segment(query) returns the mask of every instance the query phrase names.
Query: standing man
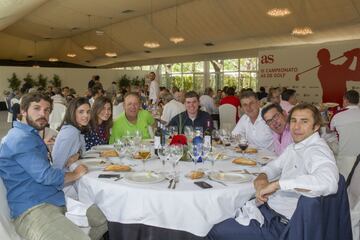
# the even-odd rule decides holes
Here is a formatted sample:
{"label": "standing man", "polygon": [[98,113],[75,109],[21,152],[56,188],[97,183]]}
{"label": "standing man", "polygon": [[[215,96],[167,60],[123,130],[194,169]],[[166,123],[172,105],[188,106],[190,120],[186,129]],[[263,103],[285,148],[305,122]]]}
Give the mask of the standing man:
{"label": "standing man", "polygon": [[262,117],[265,122],[270,128],[273,132],[274,149],[276,154],[279,155],[285,150],[287,146],[294,142],[293,141],[290,130],[290,126],[287,122],[287,113],[282,109],[280,105],[276,104],[269,104],[262,109],[261,114]]}
{"label": "standing man", "polygon": [[272,133],[270,129],[262,118],[260,112],[260,103],[258,99],[256,94],[252,91],[245,91],[241,94],[240,99],[241,105],[245,114],[241,117],[234,129],[233,128],[232,134],[237,135],[239,134],[247,139],[250,145],[254,145],[257,147],[265,149],[272,151],[274,150]]}
{"label": "standing man", "polygon": [[151,103],[152,104],[156,104],[158,100],[160,91],[159,83],[155,80],[156,76],[155,72],[150,72],[149,75],[149,77],[151,81],[149,89],[149,99]]}
{"label": "standing man", "polygon": [[202,127],[205,132],[205,129],[209,127],[211,130],[213,127],[213,125],[211,116],[206,112],[205,111],[199,110],[200,103],[199,99],[199,95],[194,91],[190,91],[185,94],[185,109],[187,110],[179,114],[172,118],[168,125],[169,126],[177,126],[179,129],[179,131],[182,135],[184,132],[184,126],[190,126],[194,128],[197,127]]}
{"label": "standing man", "polygon": [[[315,106],[306,103],[295,106],[289,114],[290,131],[294,141],[294,143],[288,146],[280,157],[270,162],[264,167],[260,168],[262,173],[254,180],[254,185],[256,192],[256,200],[260,205],[259,210],[264,219],[259,218],[251,220],[248,226],[241,225],[234,218],[228,219],[214,227],[209,234],[209,238],[220,240],[230,239],[275,240],[279,239],[286,228],[288,222],[292,217],[296,209],[300,196],[315,197],[322,196],[326,196],[337,192],[339,175],[334,156],[324,139],[321,138],[318,132],[322,122],[321,114]],[[261,225],[259,221],[264,221]]]}
{"label": "standing man", "polygon": [[25,239],[34,240],[42,239],[51,240],[74,239],[90,239],[80,229],[64,216],[65,210],[65,199],[62,189],[64,185],[75,181],[87,172],[87,168],[81,164],[72,172],[65,172],[59,169],[55,169],[51,166],[46,145],[45,144],[38,133],[46,127],[52,107],[52,100],[47,96],[35,92],[23,96],[20,106],[22,116],[23,116],[22,122],[14,122],[14,126],[2,140],[0,147],[0,175],[4,183],[7,190],[7,199],[10,209],[11,218],[14,220],[15,227],[18,234]]}
{"label": "standing man", "polygon": [[354,90],[350,90],[345,93],[343,99],[343,103],[344,109],[336,113],[333,117],[330,122],[330,129],[336,132],[338,136],[339,142],[339,151],[338,155],[347,156],[357,156],[360,152],[359,146],[360,138],[360,110],[358,105],[359,103],[359,93]]}

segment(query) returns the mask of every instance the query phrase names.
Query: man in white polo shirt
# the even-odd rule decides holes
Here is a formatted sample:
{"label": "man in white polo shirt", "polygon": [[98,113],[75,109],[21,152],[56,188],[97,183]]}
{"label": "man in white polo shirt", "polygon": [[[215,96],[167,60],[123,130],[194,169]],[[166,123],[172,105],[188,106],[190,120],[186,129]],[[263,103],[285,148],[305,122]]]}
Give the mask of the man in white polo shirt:
{"label": "man in white polo shirt", "polygon": [[330,129],[337,132],[338,137],[339,141],[339,148],[338,155],[345,156],[351,156],[358,155],[360,152],[359,144],[360,140],[360,110],[358,105],[359,101],[359,93],[354,90],[350,90],[345,93],[343,99],[343,103],[344,109],[336,113],[331,120],[330,125]]}
{"label": "man in white polo shirt", "polygon": [[257,147],[274,151],[273,139],[272,135],[272,131],[262,118],[260,112],[260,103],[256,95],[253,91],[245,91],[240,95],[240,100],[242,108],[245,113],[240,119],[235,127],[231,133],[236,135],[239,134],[247,139],[249,144]]}

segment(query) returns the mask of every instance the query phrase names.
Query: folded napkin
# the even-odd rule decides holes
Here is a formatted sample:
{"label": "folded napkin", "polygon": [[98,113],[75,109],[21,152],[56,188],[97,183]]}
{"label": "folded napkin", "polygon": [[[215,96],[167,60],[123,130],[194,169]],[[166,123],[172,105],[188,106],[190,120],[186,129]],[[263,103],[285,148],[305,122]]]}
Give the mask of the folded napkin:
{"label": "folded napkin", "polygon": [[90,204],[85,204],[77,200],[78,198],[77,193],[73,185],[71,185],[64,188],[65,198],[67,211],[65,214],[66,217],[76,225],[80,227],[89,227],[88,219],[86,215],[87,209],[92,205]]}
{"label": "folded napkin", "polygon": [[255,201],[257,199],[252,199],[254,200],[247,201],[245,205],[242,207],[236,210],[235,219],[238,223],[242,225],[247,226],[249,225],[251,220],[254,219],[260,223],[260,226],[262,226],[264,222],[264,218],[257,205]]}

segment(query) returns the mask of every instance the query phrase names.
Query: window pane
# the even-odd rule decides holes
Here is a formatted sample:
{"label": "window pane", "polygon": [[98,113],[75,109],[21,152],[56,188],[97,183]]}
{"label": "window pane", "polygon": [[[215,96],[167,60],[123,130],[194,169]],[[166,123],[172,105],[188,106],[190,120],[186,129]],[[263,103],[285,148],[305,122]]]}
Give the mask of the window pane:
{"label": "window pane", "polygon": [[212,87],[214,89],[222,89],[223,85],[222,82],[223,77],[223,73],[214,73],[210,74],[210,87]]}
{"label": "window pane", "polygon": [[242,84],[241,83],[242,88],[251,88],[251,73],[247,72],[241,72],[240,75],[241,82]]}
{"label": "window pane", "polygon": [[195,62],[194,64],[195,66],[194,65],[195,69],[195,72],[204,72],[204,62],[202,61],[200,62]]}
{"label": "window pane", "polygon": [[238,72],[228,72],[224,73],[224,75],[223,86],[236,87],[234,88],[238,89],[238,76],[239,76]]}
{"label": "window pane", "polygon": [[181,73],[181,64],[179,63],[174,63],[176,64],[171,64],[171,71],[174,73]]}
{"label": "window pane", "polygon": [[148,66],[142,66],[141,69],[146,71],[150,71],[150,66],[146,65]]}
{"label": "window pane", "polygon": [[175,74],[171,76],[171,82],[172,84],[170,85],[178,87],[180,89],[182,89],[183,85],[182,87],[182,79],[180,74]]}
{"label": "window pane", "polygon": [[240,59],[240,70],[243,71],[257,71],[257,58],[244,58]]}
{"label": "window pane", "polygon": [[228,60],[224,60],[224,71],[238,71],[239,67],[238,69],[238,59],[226,59]]}
{"label": "window pane", "polygon": [[218,71],[222,72],[223,70],[223,60],[211,60],[210,63],[210,68],[209,66],[210,72],[214,72]]}
{"label": "window pane", "polygon": [[184,63],[182,64],[183,66],[182,72],[185,73],[192,73],[193,71],[193,63]]}
{"label": "window pane", "polygon": [[202,92],[204,89],[204,74],[194,74],[194,78],[193,89],[194,90],[198,92]]}
{"label": "window pane", "polygon": [[182,90],[188,91],[193,89],[193,75],[191,74],[184,74],[182,78],[183,82],[182,83]]}
{"label": "window pane", "polygon": [[135,66],[134,65],[133,70],[141,70],[141,66]]}

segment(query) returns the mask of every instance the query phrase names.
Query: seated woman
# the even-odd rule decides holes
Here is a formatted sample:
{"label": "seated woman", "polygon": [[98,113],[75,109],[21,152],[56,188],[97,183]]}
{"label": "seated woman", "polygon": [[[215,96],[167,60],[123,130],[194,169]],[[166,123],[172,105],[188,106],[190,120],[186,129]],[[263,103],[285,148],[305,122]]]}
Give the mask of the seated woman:
{"label": "seated woman", "polygon": [[92,146],[101,145],[108,144],[110,135],[110,130],[113,124],[112,117],[112,104],[110,99],[106,97],[102,96],[95,100],[91,110],[90,119],[90,130],[85,135],[86,150],[90,150]]}
{"label": "seated woman", "polygon": [[[85,151],[85,146],[84,133],[88,131],[88,125],[90,118],[90,106],[89,102],[87,98],[80,97],[75,99],[70,102],[65,114],[64,120],[62,126],[58,135],[56,138],[52,153],[55,168],[66,169],[75,161],[78,159],[81,153]],[[73,155],[76,158],[72,161],[68,161]]]}
{"label": "seated woman", "polygon": [[[69,171],[70,166],[79,159],[81,153],[85,151],[85,144],[84,135],[82,135],[88,131],[88,125],[90,118],[90,105],[88,99],[84,97],[80,97],[74,99],[70,102],[66,111],[63,123],[59,133],[56,138],[52,153],[53,163],[53,167]],[[66,186],[64,189],[65,196],[73,201],[78,202],[77,206],[82,207],[86,209],[86,216],[88,221],[88,225],[91,227],[89,235],[92,240],[96,240],[101,239],[104,234],[107,230],[107,223],[104,215],[96,205],[87,206],[77,201],[77,194],[75,189],[70,186]]]}

